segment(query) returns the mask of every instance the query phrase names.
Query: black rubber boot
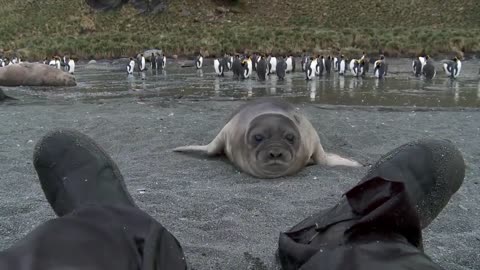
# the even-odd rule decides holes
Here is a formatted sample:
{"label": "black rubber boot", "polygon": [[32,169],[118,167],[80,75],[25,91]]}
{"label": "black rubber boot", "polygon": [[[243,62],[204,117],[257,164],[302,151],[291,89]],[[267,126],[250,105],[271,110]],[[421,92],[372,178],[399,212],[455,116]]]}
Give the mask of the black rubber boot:
{"label": "black rubber boot", "polygon": [[359,184],[373,178],[377,177],[387,180],[404,183],[411,200],[415,206],[419,215],[421,226],[423,228],[427,227],[437,216],[446,205],[454,193],[459,189],[463,182],[465,174],[465,165],[463,157],[459,150],[448,140],[425,139],[405,144],[393,150],[380,158],[377,162],[369,171]]}
{"label": "black rubber boot", "polygon": [[56,130],[44,136],[36,145],[33,158],[35,168],[39,177],[42,188],[52,208],[58,216],[63,216],[82,206],[89,205],[104,205],[137,207],[127,190],[120,171],[108,154],[89,137],[77,131],[71,130]]}
{"label": "black rubber boot", "polygon": [[422,228],[428,226],[442,210],[463,182],[465,171],[465,163],[459,150],[448,140],[420,140],[400,146],[382,157],[369,171],[366,176],[340,199],[337,205],[314,214],[299,223],[286,232],[280,234],[278,256],[283,270],[297,269],[366,270],[442,269],[423,253]]}

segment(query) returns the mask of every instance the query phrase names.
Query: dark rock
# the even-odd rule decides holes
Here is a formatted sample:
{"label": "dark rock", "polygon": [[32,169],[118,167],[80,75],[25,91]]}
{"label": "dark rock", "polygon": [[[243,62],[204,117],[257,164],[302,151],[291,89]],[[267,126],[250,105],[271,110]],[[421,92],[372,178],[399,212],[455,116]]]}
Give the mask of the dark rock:
{"label": "dark rock", "polygon": [[86,0],[86,3],[91,7],[94,9],[101,11],[104,11],[116,9],[120,8],[121,6],[128,2],[128,0]]}
{"label": "dark rock", "polygon": [[[167,4],[166,0],[130,0],[132,5],[143,13],[147,13],[156,14],[162,12],[167,9]],[[125,4],[128,3],[128,0],[86,0],[86,3],[95,10],[104,11],[112,10],[120,8]]]}
{"label": "dark rock", "polygon": [[131,0],[132,5],[143,13],[148,13],[155,14],[160,13],[166,10],[167,6],[167,4],[166,0],[149,0],[151,1],[145,0]]}

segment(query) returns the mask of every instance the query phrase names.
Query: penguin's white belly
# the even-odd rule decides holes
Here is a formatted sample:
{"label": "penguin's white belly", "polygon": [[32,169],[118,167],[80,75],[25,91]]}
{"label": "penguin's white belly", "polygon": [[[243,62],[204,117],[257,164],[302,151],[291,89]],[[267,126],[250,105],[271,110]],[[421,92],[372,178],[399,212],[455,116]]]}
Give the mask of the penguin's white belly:
{"label": "penguin's white belly", "polygon": [[217,75],[221,75],[221,71],[220,62],[218,59],[215,59],[214,62],[214,68],[215,72]]}
{"label": "penguin's white belly", "polygon": [[455,72],[454,75],[455,78],[459,75],[461,70],[462,64],[459,60],[457,63],[457,70],[453,71]]}
{"label": "penguin's white belly", "polygon": [[288,59],[287,57],[286,64],[286,72],[289,72],[293,70],[292,60],[293,59],[289,57]]}
{"label": "penguin's white belly", "polygon": [[342,76],[345,72],[346,65],[345,60],[341,60],[340,63],[339,68],[339,72]]}
{"label": "penguin's white belly", "polygon": [[317,62],[318,61],[314,60],[310,63],[310,65],[307,69],[307,79],[311,80],[312,79],[315,77],[315,71],[317,66]]}
{"label": "penguin's white belly", "polygon": [[352,73],[352,74],[356,76],[357,74],[357,69],[355,69],[355,62],[356,60],[354,59],[352,60],[351,60],[349,64],[349,68]]}
{"label": "penguin's white belly", "polygon": [[452,75],[448,68],[449,66],[449,64],[447,63],[443,63],[443,68],[447,76],[451,76]]}
{"label": "penguin's white belly", "polygon": [[70,74],[73,74],[75,70],[75,62],[72,60],[71,59],[68,63],[69,71]]}
{"label": "penguin's white belly", "polygon": [[270,59],[270,63],[271,67],[270,72],[272,73],[276,72],[276,69],[277,61],[275,57],[273,57]]}

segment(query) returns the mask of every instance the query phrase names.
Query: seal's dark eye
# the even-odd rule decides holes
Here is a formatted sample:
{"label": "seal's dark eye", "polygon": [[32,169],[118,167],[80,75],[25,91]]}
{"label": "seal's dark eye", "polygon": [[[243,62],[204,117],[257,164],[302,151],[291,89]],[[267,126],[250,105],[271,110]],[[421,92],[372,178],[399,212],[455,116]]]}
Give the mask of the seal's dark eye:
{"label": "seal's dark eye", "polygon": [[257,134],[253,136],[255,137],[254,138],[256,142],[260,142],[263,141],[264,137],[262,135],[258,134]]}
{"label": "seal's dark eye", "polygon": [[286,140],[292,143],[293,142],[295,138],[293,134],[287,134],[285,137]]}

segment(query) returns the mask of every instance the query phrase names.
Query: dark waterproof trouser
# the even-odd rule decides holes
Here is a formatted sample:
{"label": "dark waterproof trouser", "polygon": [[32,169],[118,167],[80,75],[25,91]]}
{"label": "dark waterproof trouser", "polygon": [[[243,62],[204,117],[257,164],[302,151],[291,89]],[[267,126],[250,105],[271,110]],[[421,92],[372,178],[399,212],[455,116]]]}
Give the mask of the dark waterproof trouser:
{"label": "dark waterproof trouser", "polygon": [[[441,268],[430,260],[422,251],[422,244],[420,223],[416,212],[408,199],[403,183],[387,181],[380,178],[374,178],[355,187],[346,193],[345,199],[331,209],[323,211],[306,219],[287,232],[280,235],[279,246],[279,256],[283,269],[374,270],[398,270],[402,269],[437,270]],[[137,208],[96,206],[83,208],[65,216],[42,224],[11,248],[0,253],[0,269],[30,270],[85,269],[91,270],[110,269],[121,270],[146,269],[186,269],[186,263],[182,249],[176,238],[151,217]]]}
{"label": "dark waterproof trouser", "polygon": [[38,227],[9,249],[0,252],[0,269],[5,270],[120,270],[186,269],[186,263],[182,249],[175,237],[153,218],[137,208],[129,207],[94,206],[82,208],[62,217],[48,221]]}
{"label": "dark waterproof trouser", "polygon": [[346,193],[345,198],[333,208],[322,211],[304,220],[285,233],[280,234],[278,255],[284,270],[300,269],[305,270],[435,270],[443,269],[422,252],[422,234],[418,215],[406,192],[404,183],[388,181],[380,178],[373,178],[358,185]]}

